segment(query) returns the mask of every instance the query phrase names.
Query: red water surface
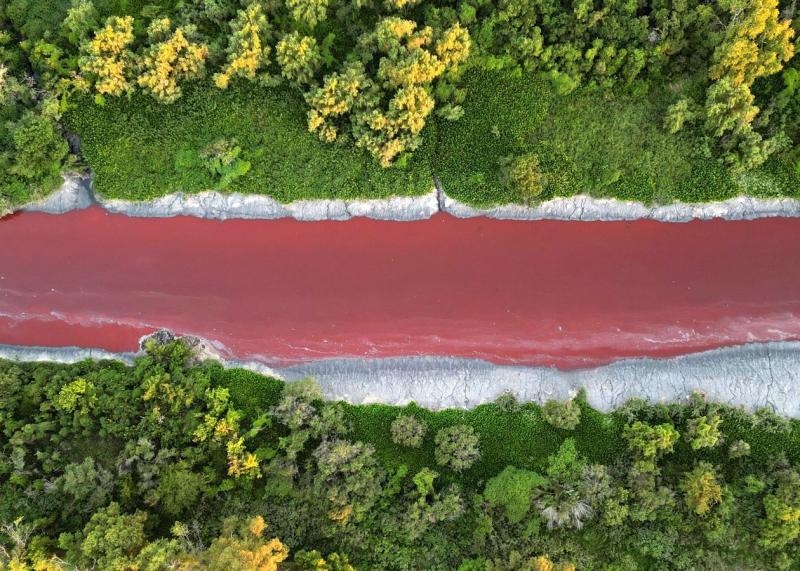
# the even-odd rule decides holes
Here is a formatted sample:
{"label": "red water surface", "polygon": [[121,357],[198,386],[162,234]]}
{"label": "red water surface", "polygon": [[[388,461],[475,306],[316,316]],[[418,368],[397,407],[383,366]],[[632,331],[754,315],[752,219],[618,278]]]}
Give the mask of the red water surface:
{"label": "red water surface", "polygon": [[96,208],[58,216],[27,213],[0,220],[0,343],[57,346],[92,346],[118,351],[135,349],[138,337],[161,326],[221,342],[229,355],[282,364],[338,356],[446,355],[485,358],[495,362],[554,365],[564,368],[591,366],[630,356],[666,356],[752,341],[800,339],[800,219],[770,219],[748,222],[717,221],[668,224],[653,222],[520,222],[454,218],[440,214],[427,221],[399,223],[357,219],[346,222],[248,221],[210,221],[193,218],[145,219],[112,215]]}

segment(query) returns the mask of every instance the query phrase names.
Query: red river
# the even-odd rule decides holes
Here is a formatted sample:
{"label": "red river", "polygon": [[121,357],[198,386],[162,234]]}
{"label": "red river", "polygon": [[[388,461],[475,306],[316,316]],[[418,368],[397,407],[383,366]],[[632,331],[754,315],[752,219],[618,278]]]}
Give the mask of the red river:
{"label": "red river", "polygon": [[671,224],[652,222],[513,222],[479,218],[462,220],[442,215],[420,222],[392,222],[358,219],[345,222],[251,221],[214,221],[185,217],[166,219],[128,218],[94,208],[57,216],[25,212],[0,221],[0,344],[99,347],[116,351],[135,350],[139,336],[162,327],[215,340],[229,356],[286,364],[328,357],[434,355],[484,358],[499,363],[541,364],[568,368],[593,366],[629,356],[667,356],[754,341],[800,339],[800,219],[768,219],[745,222],[712,221]]}

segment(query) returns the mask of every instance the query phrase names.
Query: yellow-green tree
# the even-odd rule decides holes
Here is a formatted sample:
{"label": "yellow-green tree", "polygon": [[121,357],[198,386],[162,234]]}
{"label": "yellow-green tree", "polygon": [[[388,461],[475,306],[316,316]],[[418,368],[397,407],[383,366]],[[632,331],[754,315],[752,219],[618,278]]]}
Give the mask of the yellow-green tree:
{"label": "yellow-green tree", "polygon": [[326,19],[329,0],[286,0],[286,5],[295,20],[312,28],[313,28],[320,22]]}
{"label": "yellow-green tree", "polygon": [[118,96],[131,90],[132,86],[130,79],[133,69],[134,56],[129,47],[134,40],[133,27],[134,18],[130,16],[120,17],[113,16],[106,20],[104,27],[97,31],[92,39],[80,46],[82,54],[79,60],[79,67],[81,71],[94,85],[95,90],[100,94]]}
{"label": "yellow-green tree", "polygon": [[213,540],[209,548],[184,562],[184,569],[201,568],[213,571],[277,571],[279,564],[288,558],[289,550],[278,538],[265,539],[263,535],[268,526],[260,515],[244,521],[234,518],[229,518],[225,520],[221,534]]}
{"label": "yellow-green tree", "polygon": [[374,91],[374,83],[367,78],[363,65],[359,63],[350,63],[341,71],[326,76],[322,85],[315,88],[306,94],[306,100],[310,107],[308,114],[308,130],[318,135],[321,140],[331,142],[337,139],[339,132],[337,119],[344,117],[354,109],[362,94],[368,91]]}
{"label": "yellow-green tree", "polygon": [[344,71],[331,74],[324,79],[323,86],[310,91],[306,98],[311,107],[309,114],[309,130],[329,142],[336,139],[341,130],[349,128],[357,146],[366,149],[384,167],[391,166],[399,156],[417,148],[421,142],[420,134],[436,104],[433,92],[434,82],[449,72],[454,72],[469,54],[470,42],[468,31],[457,24],[437,35],[430,26],[420,27],[412,20],[393,16],[381,19],[373,31],[363,34],[358,41],[358,51],[363,54],[362,61],[372,62],[377,69],[374,78],[367,77],[364,64],[348,64]]}
{"label": "yellow-green tree", "polygon": [[714,51],[709,75],[713,82],[708,89],[705,107],[706,115],[705,130],[719,140],[725,153],[724,157],[727,163],[737,169],[748,169],[759,165],[779,146],[780,140],[774,138],[766,139],[752,127],[760,110],[753,102],[752,85],[759,78],[778,72],[794,53],[794,32],[788,19],[781,20],[778,8],[778,0],[720,0],[719,5],[727,22],[722,41]]}
{"label": "yellow-green tree", "polygon": [[205,71],[205,62],[209,53],[207,45],[190,41],[189,36],[192,30],[186,27],[177,27],[170,35],[171,23],[168,18],[154,20],[148,28],[148,34],[151,44],[145,51],[140,63],[142,72],[138,79],[138,85],[164,103],[174,102],[181,96],[181,82],[202,76]]}
{"label": "yellow-green tree", "polygon": [[277,61],[281,68],[281,75],[296,85],[304,85],[312,82],[322,63],[321,54],[316,39],[311,36],[305,36],[296,31],[283,37],[276,46]]}
{"label": "yellow-green tree", "polygon": [[270,61],[269,57],[271,49],[268,43],[271,32],[271,28],[260,3],[252,3],[245,9],[238,12],[236,18],[230,23],[231,35],[227,51],[227,61],[221,71],[214,76],[214,81],[217,87],[223,89],[227,88],[232,78],[241,77],[253,81],[269,65]]}
{"label": "yellow-green tree", "polygon": [[719,503],[722,499],[723,489],[718,481],[712,465],[706,462],[700,462],[695,468],[684,477],[681,487],[684,492],[687,506],[696,514],[702,516],[706,515],[714,505]]}

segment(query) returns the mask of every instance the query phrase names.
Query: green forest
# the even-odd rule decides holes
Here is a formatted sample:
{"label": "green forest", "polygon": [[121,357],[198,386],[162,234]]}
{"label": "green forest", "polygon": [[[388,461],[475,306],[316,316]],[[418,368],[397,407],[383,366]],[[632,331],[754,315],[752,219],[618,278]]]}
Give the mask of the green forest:
{"label": "green forest", "polygon": [[224,191],[269,194],[283,202],[314,197],[379,197],[426,194],[437,179],[449,195],[475,205],[532,202],[580,193],[654,203],[710,201],[744,195],[800,197],[800,59],[795,55],[799,20],[792,0],[230,0],[2,0],[0,10],[0,212],[45,196],[59,185],[63,172],[92,170],[95,189],[105,197],[142,200],[174,192]]}
{"label": "green forest", "polygon": [[73,365],[0,361],[0,569],[49,571],[72,569],[137,570],[183,569],[268,570],[434,569],[567,571],[592,570],[797,569],[800,565],[800,424],[762,409],[753,413],[708,402],[698,394],[679,404],[649,404],[634,400],[609,415],[591,409],[580,395],[571,401],[521,405],[510,393],[472,410],[428,411],[415,406],[355,405],[324,401],[313,379],[288,384],[211,361],[200,362],[181,341],[150,344],[134,363],[84,361]]}

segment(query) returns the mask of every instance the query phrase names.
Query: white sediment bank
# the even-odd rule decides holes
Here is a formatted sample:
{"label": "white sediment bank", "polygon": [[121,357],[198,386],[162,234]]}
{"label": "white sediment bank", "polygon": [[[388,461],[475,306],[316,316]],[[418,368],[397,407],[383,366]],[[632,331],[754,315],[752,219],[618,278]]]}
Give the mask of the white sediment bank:
{"label": "white sediment bank", "polygon": [[[731,347],[666,359],[631,359],[596,368],[568,371],[542,367],[503,366],[472,359],[432,357],[405,357],[381,359],[331,359],[272,369],[262,363],[231,360],[223,362],[225,366],[245,368],[289,381],[311,376],[319,382],[326,398],[358,404],[379,403],[402,405],[412,402],[431,409],[454,408],[470,408],[493,400],[504,391],[514,392],[521,401],[542,403],[550,399],[568,399],[582,388],[586,389],[589,404],[602,411],[615,409],[631,398],[642,398],[652,402],[679,402],[700,390],[711,400],[749,409],[767,407],[784,416],[800,418],[800,342],[777,342]],[[131,353],[117,354],[95,349],[0,346],[0,358],[29,361],[77,362],[84,359],[116,359],[130,363],[135,355]],[[209,343],[193,339],[202,357],[220,359]]]}
{"label": "white sediment bank", "polygon": [[98,204],[110,212],[139,217],[160,217],[191,216],[214,219],[265,219],[292,218],[305,221],[346,220],[355,217],[401,221],[424,220],[441,211],[462,218],[482,216],[499,219],[520,220],[546,220],[600,221],[649,219],[667,222],[684,222],[696,219],[714,219],[745,220],[770,217],[800,217],[800,200],[788,198],[765,199],[745,196],[709,203],[677,203],[649,206],[639,202],[595,198],[585,195],[553,199],[531,206],[512,204],[483,208],[472,207],[448,196],[444,191],[434,189],[421,196],[355,200],[327,199],[302,200],[283,204],[268,196],[208,191],[195,194],[174,193],[153,200],[133,201],[106,198],[92,195],[90,178],[68,175],[62,187],[44,200],[24,206],[23,210],[58,214]]}

